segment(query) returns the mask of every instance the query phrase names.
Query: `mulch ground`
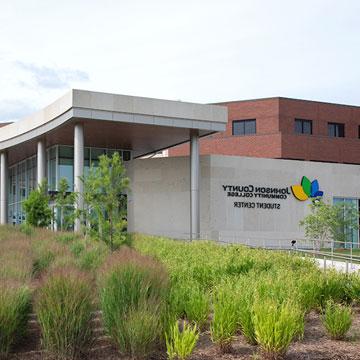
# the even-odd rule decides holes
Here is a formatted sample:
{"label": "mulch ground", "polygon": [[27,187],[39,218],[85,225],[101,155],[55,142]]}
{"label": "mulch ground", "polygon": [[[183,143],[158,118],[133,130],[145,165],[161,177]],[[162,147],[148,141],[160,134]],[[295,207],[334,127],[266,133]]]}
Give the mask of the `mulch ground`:
{"label": "mulch ground", "polygon": [[[287,354],[284,359],[303,360],[313,359],[320,360],[360,360],[360,307],[354,310],[354,319],[353,324],[345,340],[341,341],[331,340],[325,331],[322,325],[318,314],[314,312],[307,315],[306,321],[304,338],[296,341],[292,343]],[[259,347],[248,345],[241,335],[237,336],[233,344],[231,352],[226,354],[220,353],[215,345],[213,345],[210,339],[209,333],[205,332],[200,338],[197,346],[190,360],[232,360],[247,359],[255,360],[262,359]],[[41,350],[40,333],[36,321],[30,321],[31,324],[30,329],[25,339],[17,347],[15,352],[8,357],[12,360],[33,360],[52,359],[47,353]],[[83,359],[106,360],[127,360],[125,356],[120,356],[116,350],[105,336],[99,335],[88,354],[83,354]],[[163,351],[152,356],[150,360],[161,360],[166,359],[166,353]]]}

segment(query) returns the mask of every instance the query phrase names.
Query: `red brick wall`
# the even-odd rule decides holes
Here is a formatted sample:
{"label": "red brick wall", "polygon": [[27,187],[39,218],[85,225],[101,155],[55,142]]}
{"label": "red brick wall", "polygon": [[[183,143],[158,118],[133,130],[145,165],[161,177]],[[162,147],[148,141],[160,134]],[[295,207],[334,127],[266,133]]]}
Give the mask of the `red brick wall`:
{"label": "red brick wall", "polygon": [[[286,99],[280,98],[280,120],[282,136],[282,157],[287,158],[346,163],[356,163],[360,164],[360,140],[358,137],[358,128],[360,125],[360,107],[349,106],[299,100]],[[294,134],[294,118],[300,118],[312,120],[313,128],[313,135]],[[345,138],[332,138],[328,136],[328,122],[336,122],[345,124]]]}
{"label": "red brick wall", "polygon": [[[266,99],[221,103],[228,107],[229,121],[225,132],[202,138],[200,142],[200,154],[215,154],[258,157],[299,159],[306,160],[360,164],[360,141],[358,134],[360,123],[360,107],[350,106],[284,98],[271,98]],[[256,118],[257,134],[249,136],[232,136],[232,121]],[[313,135],[294,134],[295,118],[311,119],[313,123]],[[337,122],[345,124],[345,138],[328,138],[328,122]],[[169,156],[189,155],[189,143],[169,149]]]}
{"label": "red brick wall", "polygon": [[[273,98],[270,99],[224,103],[220,104],[228,107],[229,121],[225,132],[212,135],[201,139],[200,144],[200,152],[202,155],[209,154],[235,155],[255,157],[263,157],[276,158],[281,157],[281,135],[279,132],[279,98]],[[256,135],[246,136],[232,136],[232,120],[244,120],[246,119],[256,119]],[[169,156],[181,156],[189,154],[189,144],[185,144],[169,149]]]}

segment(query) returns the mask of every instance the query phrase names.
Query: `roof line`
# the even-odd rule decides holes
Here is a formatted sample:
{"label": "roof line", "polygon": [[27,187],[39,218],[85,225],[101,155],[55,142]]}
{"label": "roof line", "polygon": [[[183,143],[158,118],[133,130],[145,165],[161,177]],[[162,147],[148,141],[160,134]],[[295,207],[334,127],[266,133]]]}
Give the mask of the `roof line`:
{"label": "roof line", "polygon": [[338,103],[322,101],[294,98],[279,96],[276,96],[272,97],[267,97],[251,99],[235,100],[211,103],[209,104],[216,105],[244,102],[253,102],[267,100],[272,100],[276,99],[281,100],[287,100],[305,102],[309,102],[323,104],[339,106],[351,107],[360,108],[360,105],[354,105]]}

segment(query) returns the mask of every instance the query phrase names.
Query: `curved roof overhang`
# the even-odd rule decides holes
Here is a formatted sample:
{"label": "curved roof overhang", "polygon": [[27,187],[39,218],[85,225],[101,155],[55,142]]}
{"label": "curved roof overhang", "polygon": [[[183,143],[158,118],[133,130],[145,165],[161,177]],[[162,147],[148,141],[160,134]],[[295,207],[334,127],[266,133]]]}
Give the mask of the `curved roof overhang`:
{"label": "curved roof overhang", "polygon": [[[36,143],[39,138],[45,138],[48,146],[56,143],[73,144],[73,127],[76,122],[83,122],[85,130],[85,146],[116,146],[132,150],[135,157],[141,156],[167,148],[189,140],[189,130],[198,130],[201,137],[216,132],[225,130],[227,122],[227,107],[189,103],[102,93],[79,90],[72,90],[61,98],[37,113],[17,122],[7,125],[0,129],[0,151],[19,152],[28,155],[36,149]],[[22,154],[13,154],[13,161],[18,160]]]}

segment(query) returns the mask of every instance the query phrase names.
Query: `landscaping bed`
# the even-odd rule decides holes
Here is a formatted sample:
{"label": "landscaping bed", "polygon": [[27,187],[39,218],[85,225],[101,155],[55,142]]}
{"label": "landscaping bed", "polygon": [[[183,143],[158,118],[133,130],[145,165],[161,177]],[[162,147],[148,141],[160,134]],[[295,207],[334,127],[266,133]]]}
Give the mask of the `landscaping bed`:
{"label": "landscaping bed", "polygon": [[9,308],[8,312],[0,312],[0,330],[9,334],[7,343],[0,337],[2,356],[11,359],[85,358],[90,359],[278,359],[360,359],[360,274],[347,275],[331,271],[321,272],[311,259],[304,259],[292,253],[251,249],[241,246],[224,246],[202,241],[186,242],[134,234],[129,244],[112,252],[104,243],[69,233],[55,233],[27,228],[0,227],[0,294],[11,294],[0,299]]}

